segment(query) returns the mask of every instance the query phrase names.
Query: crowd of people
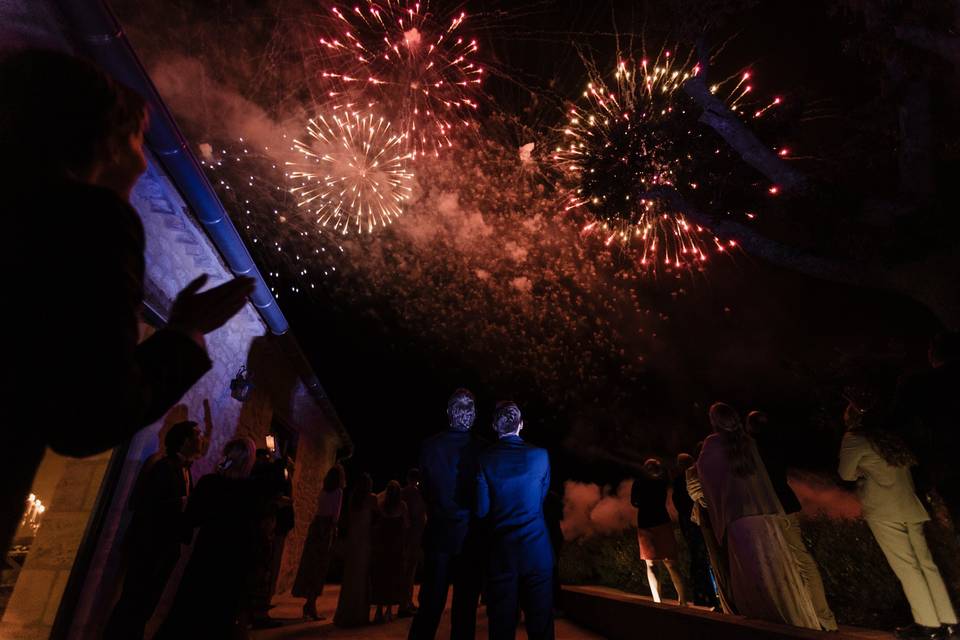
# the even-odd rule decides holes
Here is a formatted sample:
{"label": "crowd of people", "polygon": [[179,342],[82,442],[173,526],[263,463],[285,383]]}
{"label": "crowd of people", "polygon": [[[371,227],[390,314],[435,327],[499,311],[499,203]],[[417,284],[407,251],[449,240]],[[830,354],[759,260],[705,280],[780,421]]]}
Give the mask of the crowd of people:
{"label": "crowd of people", "polygon": [[374,623],[388,622],[394,619],[394,606],[398,617],[409,617],[415,609],[413,602],[414,581],[419,561],[419,552],[426,521],[425,503],[420,490],[420,474],[418,469],[409,469],[404,487],[393,479],[379,495],[372,494],[373,482],[368,473],[360,476],[344,505],[346,475],[342,466],[336,465],[327,473],[315,516],[311,522],[291,595],[305,598],[303,617],[320,621],[327,617],[317,612],[316,601],[323,591],[338,537],[342,539],[343,571],[339,601],[334,620],[338,626],[350,627],[370,623],[370,607],[375,605]]}
{"label": "crowd of people", "polygon": [[[782,437],[765,413],[753,410],[744,419],[728,404],[716,403],[708,411],[713,433],[698,445],[697,456],[679,453],[672,488],[660,458],[647,459],[632,486],[631,504],[637,508],[637,533],[640,556],[646,565],[649,585],[654,601],[661,602],[657,563],[666,566],[682,606],[692,603],[765,620],[832,632],[839,628],[828,601],[818,564],[804,542],[800,526],[801,503],[788,483],[788,457]],[[957,470],[947,460],[959,441],[957,428],[960,354],[957,333],[935,336],[929,351],[930,371],[903,379],[891,403],[882,403],[876,390],[866,385],[852,385],[846,390],[847,406],[843,415],[845,431],[837,458],[838,480],[855,488],[867,524],[898,580],[909,604],[915,622],[895,630],[898,638],[957,638],[957,618],[946,585],[925,538],[924,523],[931,519],[927,505],[943,504],[954,523],[958,515]],[[679,528],[688,548],[690,586],[678,566],[678,550],[667,505],[668,495],[677,513]]]}
{"label": "crowd of people", "polygon": [[[529,638],[553,638],[554,594],[559,585],[555,571],[562,507],[556,494],[550,494],[550,469],[547,451],[526,444],[519,436],[524,424],[516,403],[498,403],[492,423],[499,440],[487,445],[471,433],[476,413],[474,396],[462,388],[452,395],[447,406],[448,429],[427,439],[422,446],[418,468],[409,470],[404,487],[393,479],[380,494],[373,494],[371,476],[361,474],[345,499],[343,468],[334,465],[327,476],[302,554],[293,595],[305,597],[303,613],[306,618],[322,619],[315,602],[322,591],[339,536],[343,563],[341,586],[333,621],[339,627],[355,627],[371,623],[388,622],[397,616],[414,616],[408,636],[412,639],[434,639],[452,586],[451,638],[474,639],[481,594],[485,597],[491,639],[513,638],[522,611]],[[414,603],[414,579],[422,562],[418,607]]]}
{"label": "crowd of people", "polygon": [[294,526],[290,479],[293,463],[267,448],[257,449],[251,438],[238,438],[227,442],[215,471],[194,481],[191,464],[205,452],[207,440],[194,421],[181,421],[171,426],[164,435],[164,455],[147,460],[140,472],[129,505],[133,515],[125,539],[127,566],[121,593],[104,627],[105,640],[143,638],[185,545],[193,546],[170,607],[155,638],[213,637],[242,637],[247,628],[271,623],[268,614],[279,570],[284,538]]}
{"label": "crowd of people", "polygon": [[[498,403],[492,424],[498,441],[486,444],[471,432],[476,414],[474,395],[460,388],[447,403],[448,428],[423,442],[418,468],[409,469],[404,486],[394,479],[375,495],[370,474],[360,474],[348,489],[344,467],[335,464],[326,474],[300,558],[292,595],[304,598],[303,618],[324,620],[316,605],[336,554],[342,558],[341,588],[332,621],[338,627],[354,627],[412,616],[410,639],[434,639],[452,586],[451,638],[474,638],[481,594],[486,602],[491,639],[513,638],[521,613],[530,638],[552,638],[558,580],[560,497],[551,492],[549,455],[519,438],[524,423],[516,403]],[[751,410],[744,419],[729,405],[717,402],[708,411],[713,433],[697,446],[696,456],[680,452],[672,480],[660,458],[647,459],[632,486],[631,502],[637,510],[637,539],[653,600],[661,602],[660,564],[671,578],[680,605],[695,604],[730,613],[812,629],[838,630],[816,561],[804,543],[800,527],[801,504],[788,482],[788,457],[775,426],[765,413]],[[181,422],[165,433],[166,455],[143,471],[132,501],[135,517],[129,534],[134,548],[123,591],[104,637],[141,637],[183,545],[194,538],[194,549],[168,615],[157,637],[176,637],[199,628],[210,634],[272,622],[267,615],[279,558],[273,541],[292,527],[289,487],[286,464],[242,438],[228,443],[218,470],[193,484],[189,462],[204,452],[204,437],[196,422]],[[955,638],[957,619],[946,586],[924,538],[923,524],[931,517],[915,486],[913,472],[920,471],[926,494],[950,496],[950,470],[931,464],[937,474],[927,473],[908,443],[908,433],[919,434],[922,442],[951,443],[934,435],[938,426],[927,412],[910,431],[896,432],[890,418],[909,415],[900,397],[887,412],[866,388],[850,387],[843,419],[846,429],[837,461],[839,479],[855,483],[866,522],[903,588],[916,622],[896,630],[898,638]],[[954,338],[938,338],[932,351],[937,367],[957,365]],[[682,567],[668,503],[672,503],[688,553],[689,566]],[[422,577],[417,607],[413,587],[419,566]]]}

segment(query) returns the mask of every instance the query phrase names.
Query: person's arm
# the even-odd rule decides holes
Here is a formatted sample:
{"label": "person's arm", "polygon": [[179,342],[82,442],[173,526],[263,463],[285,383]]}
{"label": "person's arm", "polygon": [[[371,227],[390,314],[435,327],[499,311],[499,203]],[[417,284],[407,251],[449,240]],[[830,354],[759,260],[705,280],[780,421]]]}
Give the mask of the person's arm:
{"label": "person's arm", "polygon": [[863,455],[863,449],[860,442],[860,438],[847,433],[843,438],[839,454],[838,472],[841,478],[846,481],[856,481],[859,477],[858,467]]}
{"label": "person's arm", "polygon": [[74,395],[79,407],[98,398],[112,398],[110,411],[103,412],[85,428],[77,428],[76,424],[53,424],[48,432],[48,443],[53,450],[63,455],[85,457],[113,448],[131,437],[142,428],[156,421],[186,393],[211,367],[211,362],[205,351],[194,342],[176,331],[160,330],[136,347],[136,319],[129,310],[128,327],[116,322],[112,325],[116,333],[114,339],[99,341],[103,348],[96,357],[98,380],[84,386],[87,390]]}
{"label": "person's arm", "polygon": [[248,278],[238,278],[200,292],[206,281],[205,275],[193,281],[178,295],[170,311],[170,324],[139,344],[138,316],[143,296],[144,260],[144,233],[139,217],[129,204],[105,192],[95,191],[90,194],[89,209],[111,220],[104,237],[98,237],[90,251],[98,252],[82,284],[86,291],[85,301],[88,311],[82,314],[70,337],[73,357],[96,365],[96,373],[72,378],[64,404],[83,408],[100,398],[110,398],[110,410],[98,413],[97,419],[79,427],[76,423],[65,421],[52,423],[46,432],[48,444],[59,453],[71,456],[87,456],[107,450],[127,440],[143,427],[161,418],[212,366],[203,344],[203,335],[222,325],[245,305],[254,281]]}
{"label": "person's arm", "polygon": [[376,495],[371,493],[368,497],[368,507],[371,511],[371,528],[375,527],[380,521],[382,513],[379,501]]}
{"label": "person's arm", "polygon": [[703,508],[706,507],[705,497],[696,467],[694,466],[686,471],[686,485],[687,491],[691,499]]}
{"label": "person's arm", "polygon": [[490,503],[489,488],[482,468],[481,466],[476,476],[476,491],[475,514],[477,518],[483,518],[488,515],[490,508]]}
{"label": "person's arm", "polygon": [[544,456],[546,460],[544,473],[541,479],[540,494],[540,503],[542,507],[549,492],[551,477],[551,469],[548,452],[544,451]]}
{"label": "person's arm", "polygon": [[204,431],[201,443],[200,457],[205,456],[208,452],[214,429],[211,407],[208,398],[203,398],[204,426]]}
{"label": "person's arm", "polygon": [[342,489],[338,488],[335,493],[336,493],[335,504],[333,511],[332,520],[335,527],[338,524],[340,519],[343,503],[343,499],[344,493]]}
{"label": "person's arm", "polygon": [[193,535],[193,530],[201,525],[208,514],[210,500],[209,495],[212,491],[211,484],[212,477],[206,476],[198,481],[188,500],[181,520],[183,531],[183,544],[189,544]]}
{"label": "person's arm", "polygon": [[631,490],[631,496],[630,500],[633,507],[639,507],[639,505],[641,498],[640,478],[635,478],[632,483]]}
{"label": "person's arm", "polygon": [[432,467],[429,463],[428,457],[426,454],[426,449],[425,444],[422,444],[420,450],[418,461],[418,467],[421,472],[421,492],[425,503],[429,504],[432,497],[432,483],[430,471]]}

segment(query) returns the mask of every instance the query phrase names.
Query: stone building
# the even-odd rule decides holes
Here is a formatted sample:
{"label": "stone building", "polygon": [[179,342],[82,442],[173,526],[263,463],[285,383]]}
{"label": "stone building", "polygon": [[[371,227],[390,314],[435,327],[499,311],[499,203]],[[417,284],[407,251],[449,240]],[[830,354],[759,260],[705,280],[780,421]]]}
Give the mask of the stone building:
{"label": "stone building", "polygon": [[[31,514],[21,526],[13,552],[5,559],[0,604],[0,638],[96,638],[118,594],[123,572],[123,542],[130,515],[127,506],[132,487],[145,461],[158,452],[165,427],[187,418],[204,424],[203,400],[208,401],[212,417],[209,452],[193,466],[194,479],[212,470],[226,441],[238,436],[250,436],[262,446],[268,433],[295,462],[292,480],[296,525],[285,546],[277,591],[289,590],[324,474],[338,458],[349,454],[351,442],[284,320],[261,280],[258,297],[226,325],[206,338],[213,367],[161,421],[144,429],[125,446],[87,459],[68,459],[48,451],[34,483],[34,497],[42,503],[44,512]],[[132,200],[143,221],[146,232],[147,291],[142,331],[144,337],[163,323],[174,294],[200,273],[210,274],[212,284],[230,277],[238,268],[229,262],[242,247],[224,246],[190,203],[196,185],[172,178],[164,169],[163,152],[151,141],[150,167],[135,189]],[[70,13],[45,0],[6,0],[0,3],[0,40],[5,43],[71,49]],[[254,386],[249,398],[242,402],[232,397],[230,384],[241,368],[245,367]],[[150,628],[152,632],[167,606],[189,553],[185,553]],[[88,415],[78,415],[78,428],[111,406],[108,398],[92,399]],[[215,223],[230,225],[228,218]]]}

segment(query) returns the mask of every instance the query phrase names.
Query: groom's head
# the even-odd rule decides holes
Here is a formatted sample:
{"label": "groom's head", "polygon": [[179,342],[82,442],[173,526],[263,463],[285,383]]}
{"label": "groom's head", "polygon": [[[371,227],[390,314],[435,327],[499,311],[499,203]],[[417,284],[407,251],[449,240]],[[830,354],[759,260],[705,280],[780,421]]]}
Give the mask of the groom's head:
{"label": "groom's head", "polygon": [[500,437],[518,434],[523,425],[521,413],[516,403],[511,401],[502,401],[497,404],[494,414],[493,423],[494,429]]}
{"label": "groom's head", "polygon": [[466,432],[470,430],[474,422],[476,414],[473,394],[469,390],[462,388],[458,388],[452,395],[448,401],[447,412],[450,429]]}

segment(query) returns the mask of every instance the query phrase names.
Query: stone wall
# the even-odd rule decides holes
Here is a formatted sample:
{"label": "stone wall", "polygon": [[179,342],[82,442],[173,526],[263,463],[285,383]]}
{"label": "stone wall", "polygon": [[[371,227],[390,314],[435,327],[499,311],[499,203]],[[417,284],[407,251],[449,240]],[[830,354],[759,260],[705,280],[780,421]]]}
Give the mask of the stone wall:
{"label": "stone wall", "polygon": [[[23,568],[18,577],[13,593],[0,623],[0,638],[16,638],[20,640],[44,639],[49,637],[77,552],[93,510],[110,457],[110,452],[84,459],[64,459],[56,454],[48,452],[55,460],[44,460],[49,473],[59,473],[59,479],[52,494],[43,493],[47,507]],[[51,466],[57,466],[56,472],[49,472]]]}

